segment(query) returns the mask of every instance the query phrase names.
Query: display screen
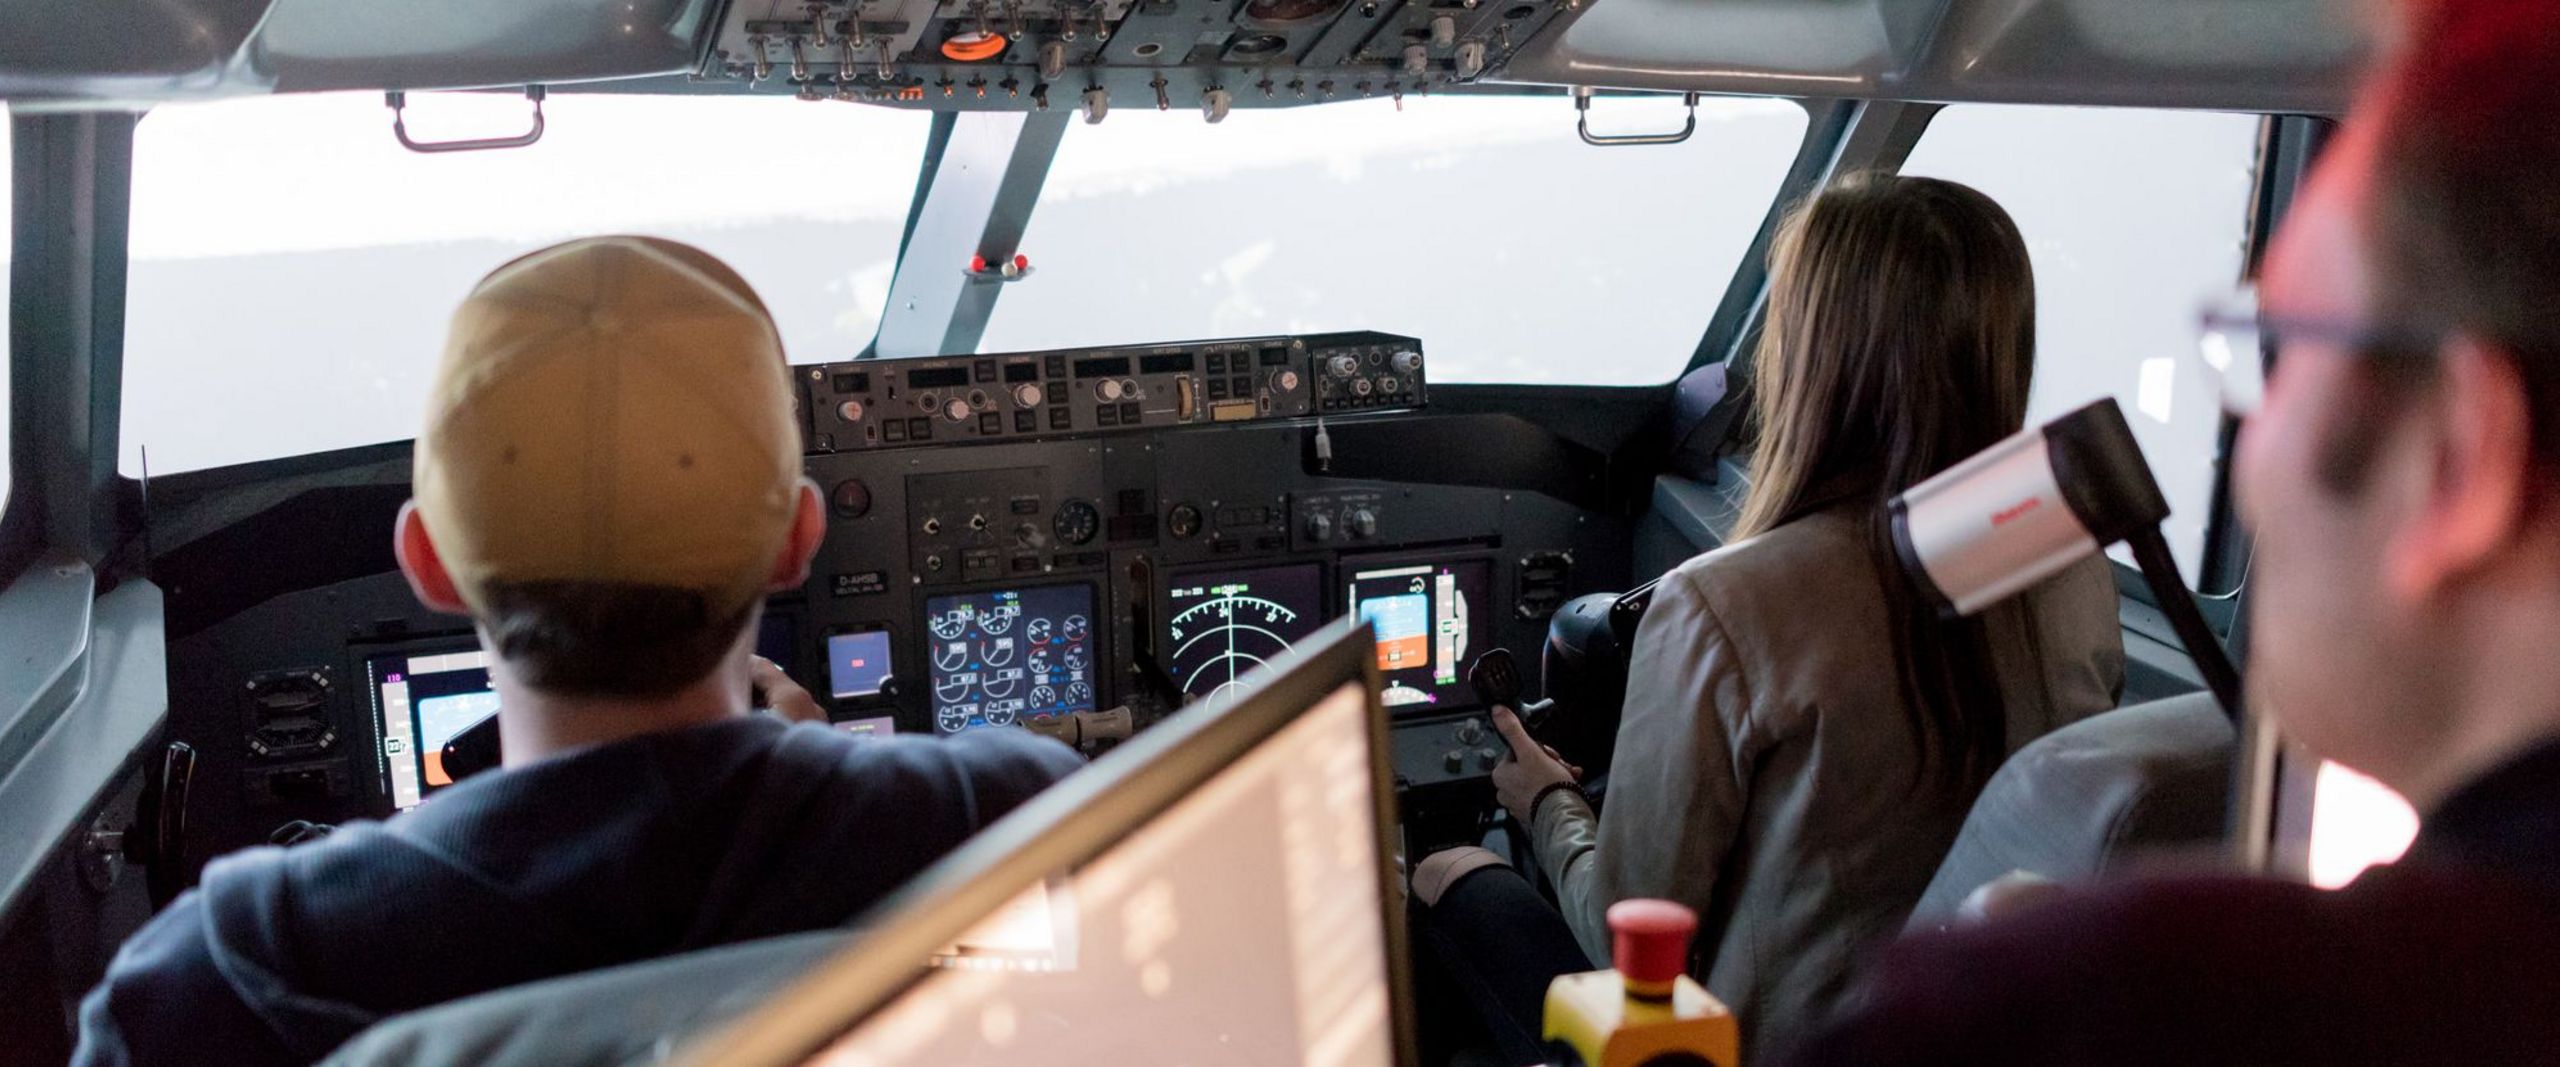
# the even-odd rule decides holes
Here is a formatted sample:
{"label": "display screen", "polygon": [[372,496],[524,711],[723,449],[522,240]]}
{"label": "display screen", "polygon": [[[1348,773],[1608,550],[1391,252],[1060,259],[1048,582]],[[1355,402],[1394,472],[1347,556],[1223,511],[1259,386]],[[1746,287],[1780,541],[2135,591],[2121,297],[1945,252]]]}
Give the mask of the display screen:
{"label": "display screen", "polygon": [[1325,622],[1321,564],[1309,563],[1177,574],[1171,579],[1167,607],[1168,626],[1165,668],[1190,698],[1209,698],[1238,686],[1239,681],[1317,630]]}
{"label": "display screen", "polygon": [[895,734],[895,719],[890,716],[873,717],[839,721],[832,724],[836,730],[861,738],[870,739],[889,737]]}
{"label": "display screen", "polygon": [[1490,637],[1489,592],[1491,563],[1473,560],[1441,564],[1390,566],[1354,572],[1348,589],[1353,616],[1374,626],[1378,665],[1383,677],[1382,702],[1391,707],[1451,709],[1473,705],[1474,695],[1465,680],[1467,665]]}
{"label": "display screen", "polygon": [[1006,1065],[1243,1064],[1296,1067],[1386,1067],[1397,1062],[1394,915],[1404,904],[1386,898],[1379,798],[1373,790],[1370,706],[1356,685],[1335,692],[1088,862],[1029,887],[929,959],[926,974],[807,1063],[815,1067],[1002,1067]]}
{"label": "display screen", "polygon": [[375,657],[367,662],[374,693],[381,770],[395,810],[407,810],[454,781],[442,764],[442,749],[456,735],[497,713],[499,703],[488,676],[488,657],[474,645],[465,650],[431,654],[405,654]]}
{"label": "display screen", "polygon": [[1078,583],[932,597],[925,604],[935,730],[945,735],[982,727],[1014,725],[1036,717],[1095,709],[1096,645],[1092,632],[1095,593],[1089,584]]}
{"label": "display screen", "polygon": [[891,635],[887,632],[877,630],[834,634],[826,638],[831,695],[838,700],[866,698],[879,695],[894,675]]}

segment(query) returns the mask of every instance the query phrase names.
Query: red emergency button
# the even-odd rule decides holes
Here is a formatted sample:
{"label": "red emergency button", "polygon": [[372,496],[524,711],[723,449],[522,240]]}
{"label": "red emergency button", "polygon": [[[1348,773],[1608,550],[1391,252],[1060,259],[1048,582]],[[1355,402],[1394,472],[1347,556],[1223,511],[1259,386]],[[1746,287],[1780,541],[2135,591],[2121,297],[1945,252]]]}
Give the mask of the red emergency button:
{"label": "red emergency button", "polygon": [[1630,995],[1658,1000],[1669,996],[1675,980],[1685,972],[1691,940],[1697,929],[1697,915],[1689,908],[1673,901],[1641,898],[1622,901],[1608,908],[1605,916],[1612,933],[1612,960]]}

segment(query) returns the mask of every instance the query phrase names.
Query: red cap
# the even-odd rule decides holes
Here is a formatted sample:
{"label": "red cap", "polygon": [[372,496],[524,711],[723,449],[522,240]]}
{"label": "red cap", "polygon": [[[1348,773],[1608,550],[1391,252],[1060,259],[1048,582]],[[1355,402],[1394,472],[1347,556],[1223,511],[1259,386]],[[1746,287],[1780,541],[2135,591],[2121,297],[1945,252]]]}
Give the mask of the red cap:
{"label": "red cap", "polygon": [[987,269],[987,262],[984,256],[980,255],[971,257],[968,270],[972,273],[984,273]]}
{"label": "red cap", "polygon": [[1697,915],[1687,906],[1667,900],[1638,898],[1622,901],[1608,908],[1605,918],[1613,934],[1613,966],[1627,982],[1649,984],[1668,984],[1685,972],[1691,939],[1697,928]]}
{"label": "red cap", "polygon": [[1013,257],[1013,263],[1017,270],[1027,270],[1029,266],[1027,255],[1018,254]]}

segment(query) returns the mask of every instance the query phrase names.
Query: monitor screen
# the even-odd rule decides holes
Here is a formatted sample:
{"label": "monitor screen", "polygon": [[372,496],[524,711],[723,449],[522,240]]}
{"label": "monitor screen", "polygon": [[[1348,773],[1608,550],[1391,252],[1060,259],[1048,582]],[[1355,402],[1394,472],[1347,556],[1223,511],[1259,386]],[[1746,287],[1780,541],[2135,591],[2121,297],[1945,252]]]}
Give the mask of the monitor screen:
{"label": "monitor screen", "polygon": [[932,969],[807,1063],[896,1067],[911,1065],[1234,1063],[1383,1067],[1398,1061],[1390,904],[1383,899],[1380,800],[1374,787],[1371,704],[1357,683],[1333,691],[1085,864],[1027,887],[932,957]]}
{"label": "monitor screen", "polygon": [[891,635],[885,629],[831,634],[826,638],[831,695],[838,700],[864,699],[879,695],[894,675],[894,666]]}
{"label": "monitor screen", "polygon": [[1085,582],[930,597],[925,604],[935,732],[949,735],[976,728],[1016,725],[1029,718],[1094,710],[1097,646],[1092,630],[1095,600],[1093,587]]}
{"label": "monitor screen", "polygon": [[1411,710],[1449,710],[1471,706],[1476,702],[1466,679],[1468,663],[1490,643],[1490,561],[1470,560],[1446,563],[1384,566],[1353,572],[1348,588],[1352,615],[1375,628],[1377,664],[1384,680],[1382,703]]}
{"label": "monitor screen", "polygon": [[1237,686],[1241,679],[1293,647],[1325,622],[1321,564],[1310,563],[1176,574],[1170,579],[1167,605],[1168,629],[1164,667],[1187,696],[1211,698]]}
{"label": "monitor screen", "polygon": [[454,736],[498,712],[498,698],[489,681],[487,655],[474,644],[452,651],[396,654],[373,657],[366,662],[372,685],[382,777],[395,810],[410,809],[453,781],[442,765],[442,749]]}

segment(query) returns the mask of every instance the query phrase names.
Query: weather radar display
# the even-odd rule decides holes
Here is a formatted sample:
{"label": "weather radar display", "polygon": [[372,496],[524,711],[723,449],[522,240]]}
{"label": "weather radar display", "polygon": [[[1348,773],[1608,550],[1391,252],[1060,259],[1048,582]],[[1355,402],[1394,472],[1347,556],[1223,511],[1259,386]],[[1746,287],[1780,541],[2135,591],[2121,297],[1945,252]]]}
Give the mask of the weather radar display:
{"label": "weather radar display", "polygon": [[1318,629],[1325,622],[1320,564],[1309,563],[1178,575],[1171,580],[1168,601],[1170,655],[1165,667],[1187,695],[1196,699],[1217,696]]}
{"label": "weather radar display", "polygon": [[1095,643],[1091,632],[1094,609],[1094,588],[1084,583],[933,597],[925,605],[935,730],[946,735],[978,728],[1016,725],[1033,718],[1095,709]]}

